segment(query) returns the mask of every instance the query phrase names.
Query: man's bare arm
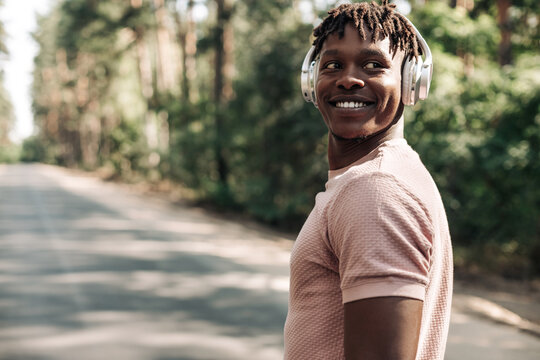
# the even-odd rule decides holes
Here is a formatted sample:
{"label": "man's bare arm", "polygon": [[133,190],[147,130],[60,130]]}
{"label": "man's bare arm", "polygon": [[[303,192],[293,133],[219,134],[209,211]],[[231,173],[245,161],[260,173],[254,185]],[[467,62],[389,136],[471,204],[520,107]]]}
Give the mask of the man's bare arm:
{"label": "man's bare arm", "polygon": [[350,302],[344,304],[345,355],[347,360],[414,360],[417,350],[422,314],[423,301],[402,297],[377,297]]}

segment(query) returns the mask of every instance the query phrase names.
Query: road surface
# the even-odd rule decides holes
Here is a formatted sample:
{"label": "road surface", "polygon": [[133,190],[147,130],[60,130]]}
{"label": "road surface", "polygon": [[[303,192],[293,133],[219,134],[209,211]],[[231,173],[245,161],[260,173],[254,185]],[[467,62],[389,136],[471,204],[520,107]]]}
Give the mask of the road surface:
{"label": "road surface", "polygon": [[[282,330],[287,310],[288,262],[291,241],[270,232],[215,217],[201,210],[171,205],[166,201],[142,195],[126,187],[45,165],[0,165],[0,360],[87,360],[104,359],[127,360],[277,360],[282,358]],[[507,327],[455,311],[453,315],[446,360],[487,359],[539,359],[540,339]]]}

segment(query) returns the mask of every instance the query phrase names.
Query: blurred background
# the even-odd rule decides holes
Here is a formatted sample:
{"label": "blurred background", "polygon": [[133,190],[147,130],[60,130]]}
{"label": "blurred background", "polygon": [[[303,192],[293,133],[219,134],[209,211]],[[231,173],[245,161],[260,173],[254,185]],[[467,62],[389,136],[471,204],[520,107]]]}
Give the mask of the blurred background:
{"label": "blurred background", "polygon": [[[56,0],[41,8],[32,37],[37,47],[30,89],[33,123],[24,138],[16,134],[15,97],[6,86],[6,66],[14,49],[9,49],[5,24],[0,26],[0,162],[39,162],[99,172],[102,177],[133,183],[142,181],[163,189],[180,186],[188,199],[251,217],[281,229],[296,232],[312,207],[314,194],[323,189],[326,178],[326,129],[316,109],[301,98],[299,80],[301,63],[309,47],[311,30],[337,1],[321,0]],[[429,99],[406,111],[406,137],[434,176],[446,206],[455,248],[456,271],[466,273],[485,272],[528,281],[540,276],[540,3],[536,0],[398,0],[398,9],[414,22],[428,42],[434,55],[434,78]],[[34,12],[27,8],[25,19],[0,17],[4,23],[29,22]]]}
{"label": "blurred background", "polygon": [[[326,128],[317,110],[303,100],[300,91],[300,67],[310,45],[312,29],[338,1],[311,0],[0,0],[0,360],[151,360],[275,360],[283,357],[282,331],[287,309],[289,252],[296,235],[327,179]],[[413,21],[430,45],[434,58],[434,78],[428,99],[405,111],[406,137],[433,175],[445,203],[453,240],[456,277],[446,360],[539,359],[540,343],[540,1],[531,0],[395,0],[399,10]]]}

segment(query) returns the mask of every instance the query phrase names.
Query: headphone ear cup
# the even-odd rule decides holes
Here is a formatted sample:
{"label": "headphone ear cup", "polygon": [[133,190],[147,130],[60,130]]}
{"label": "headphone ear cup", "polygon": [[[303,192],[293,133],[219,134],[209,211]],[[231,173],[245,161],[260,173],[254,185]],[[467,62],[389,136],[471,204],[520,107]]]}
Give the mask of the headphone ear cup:
{"label": "headphone ear cup", "polygon": [[419,90],[419,98],[420,100],[424,100],[428,97],[430,86],[432,75],[433,67],[430,63],[429,65],[423,65],[421,71],[421,78]]}
{"label": "headphone ear cup", "polygon": [[423,73],[423,61],[421,57],[419,57],[417,61],[416,66],[414,81],[414,101],[415,105],[419,100],[421,100],[425,99],[425,97],[421,97],[422,91],[422,87],[423,79],[422,81]]}
{"label": "headphone ear cup", "polygon": [[316,81],[318,66],[318,61],[311,61],[312,55],[316,48],[312,46],[306,55],[303,62],[301,76],[301,86],[302,92],[304,99],[308,102],[313,102],[317,107],[314,85]]}
{"label": "headphone ear cup", "polygon": [[417,59],[413,58],[407,61],[403,69],[402,76],[402,102],[406,105],[415,105],[419,98],[423,100],[425,97],[421,98],[420,96],[422,92],[421,86],[422,86],[423,65],[423,61],[421,57]]}
{"label": "headphone ear cup", "polygon": [[311,98],[313,103],[317,108],[318,106],[316,92],[316,87],[318,76],[319,62],[319,58],[316,59],[316,60],[312,62],[310,69],[310,82]]}
{"label": "headphone ear cup", "polygon": [[406,61],[403,67],[402,74],[402,101],[404,105],[414,105],[414,86],[413,79],[415,78],[416,66],[416,60],[413,56],[413,58],[406,60]]}

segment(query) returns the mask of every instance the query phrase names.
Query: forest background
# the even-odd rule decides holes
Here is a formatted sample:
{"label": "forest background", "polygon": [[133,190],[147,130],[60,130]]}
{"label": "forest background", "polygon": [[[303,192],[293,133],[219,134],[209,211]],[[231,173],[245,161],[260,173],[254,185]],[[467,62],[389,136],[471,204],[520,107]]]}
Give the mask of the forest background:
{"label": "forest background", "polygon": [[[222,210],[245,214],[282,229],[297,231],[312,208],[315,194],[324,189],[327,173],[326,151],[327,131],[316,109],[301,98],[299,79],[301,63],[309,47],[311,30],[337,1],[316,0],[58,0],[50,13],[40,17],[34,37],[39,46],[32,90],[35,134],[20,145],[11,143],[8,136],[16,121],[0,72],[0,162],[33,161],[98,171],[112,179],[183,187],[183,195],[196,202],[212,204]],[[406,111],[406,139],[422,158],[439,187],[447,211],[454,245],[456,269],[468,272],[485,271],[517,279],[530,279],[540,276],[540,3],[535,0],[396,0],[428,41],[434,56],[434,77],[429,98]],[[9,54],[3,41],[5,34],[0,23],[0,53]]]}

